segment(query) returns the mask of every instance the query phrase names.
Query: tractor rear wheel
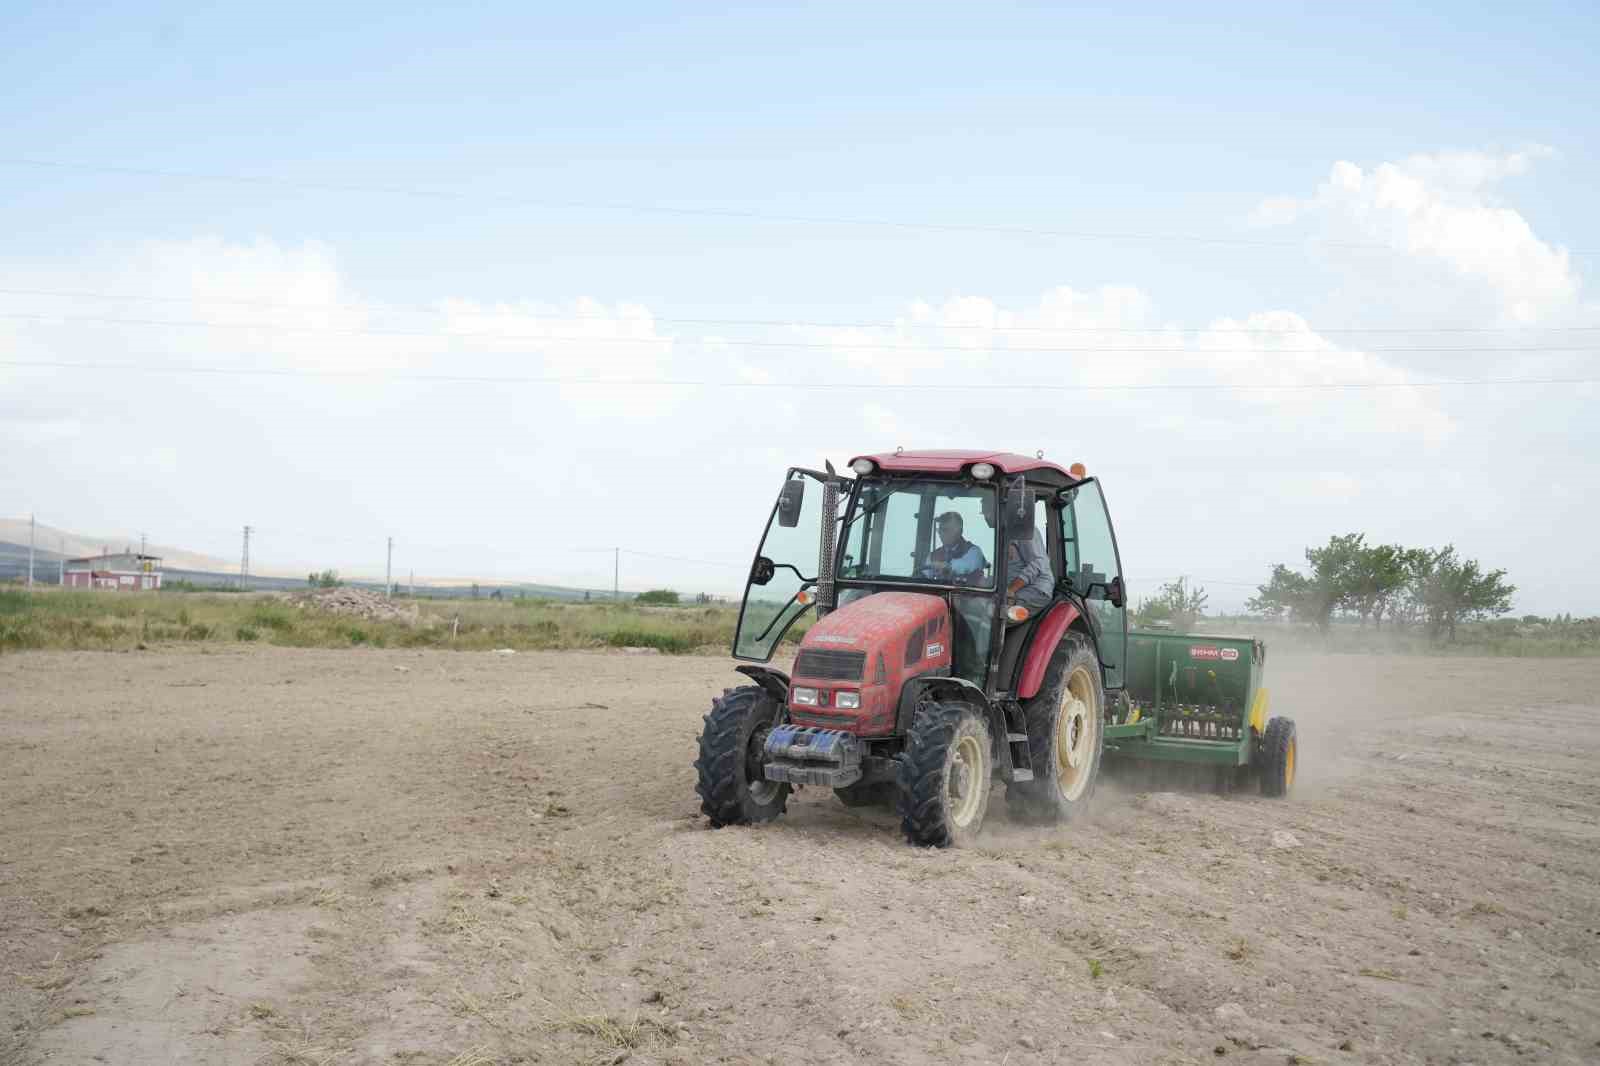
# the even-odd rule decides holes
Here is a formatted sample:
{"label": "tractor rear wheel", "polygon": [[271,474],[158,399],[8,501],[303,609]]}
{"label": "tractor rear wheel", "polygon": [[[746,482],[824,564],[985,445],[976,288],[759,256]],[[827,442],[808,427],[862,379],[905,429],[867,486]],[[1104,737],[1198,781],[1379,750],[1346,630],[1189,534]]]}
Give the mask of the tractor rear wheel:
{"label": "tractor rear wheel", "polygon": [[1071,820],[1086,811],[1097,785],[1102,757],[1106,700],[1098,656],[1087,636],[1069,630],[1056,649],[1038,694],[1023,703],[1033,780],[1009,784],[1006,797],[1011,811],[1025,819],[1051,822]]}
{"label": "tractor rear wheel", "polygon": [[1296,725],[1292,719],[1284,717],[1274,717],[1268,721],[1261,743],[1260,790],[1263,795],[1271,797],[1285,797],[1291,790],[1295,780],[1297,749]]}
{"label": "tractor rear wheel", "polygon": [[726,690],[705,717],[696,766],[701,807],[713,828],[772,820],[785,811],[791,784],[766,780],[763,770],[765,742],[783,711],[780,703],[757,685]]}
{"label": "tractor rear wheel", "polygon": [[987,720],[974,708],[964,703],[929,701],[917,709],[899,766],[898,807],[905,835],[912,845],[940,847],[969,845],[978,835],[986,813],[993,780],[993,746]]}

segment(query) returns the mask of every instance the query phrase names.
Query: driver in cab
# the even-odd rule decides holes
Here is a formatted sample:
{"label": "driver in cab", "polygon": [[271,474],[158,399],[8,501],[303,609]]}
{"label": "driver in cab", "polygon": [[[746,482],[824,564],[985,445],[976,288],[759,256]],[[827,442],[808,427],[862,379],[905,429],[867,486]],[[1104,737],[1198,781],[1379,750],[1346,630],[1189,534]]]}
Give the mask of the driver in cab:
{"label": "driver in cab", "polygon": [[928,561],[919,571],[920,576],[930,579],[947,581],[955,585],[980,582],[988,561],[980,548],[964,538],[964,522],[961,515],[952,510],[937,516],[937,529],[941,546],[930,553]]}

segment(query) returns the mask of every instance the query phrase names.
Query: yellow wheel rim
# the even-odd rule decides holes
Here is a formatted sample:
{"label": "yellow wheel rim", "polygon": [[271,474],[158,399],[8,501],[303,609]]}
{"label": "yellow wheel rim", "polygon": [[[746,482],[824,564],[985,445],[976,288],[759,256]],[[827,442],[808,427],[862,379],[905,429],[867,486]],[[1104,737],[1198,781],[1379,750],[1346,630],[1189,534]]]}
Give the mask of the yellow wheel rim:
{"label": "yellow wheel rim", "polygon": [[1079,667],[1073,671],[1063,689],[1061,705],[1057,717],[1055,752],[1056,756],[1055,784],[1063,799],[1074,802],[1083,795],[1091,778],[1095,753],[1098,749],[1101,721],[1094,680],[1085,668]]}
{"label": "yellow wheel rim", "polygon": [[952,823],[959,828],[965,828],[973,822],[981,805],[983,785],[986,780],[983,748],[976,736],[962,734],[953,752],[949,768],[947,789]]}
{"label": "yellow wheel rim", "polygon": [[1296,741],[1291,739],[1286,749],[1284,783],[1285,792],[1292,787],[1295,775],[1296,751]]}

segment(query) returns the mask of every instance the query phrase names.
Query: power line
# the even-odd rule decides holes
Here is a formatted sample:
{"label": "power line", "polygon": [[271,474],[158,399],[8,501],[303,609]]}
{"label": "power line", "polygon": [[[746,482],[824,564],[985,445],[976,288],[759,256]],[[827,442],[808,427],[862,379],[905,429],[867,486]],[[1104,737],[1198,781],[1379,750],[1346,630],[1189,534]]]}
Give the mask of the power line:
{"label": "power line", "polygon": [[[1290,241],[1185,234],[1079,230],[961,223],[949,223],[836,216],[816,216],[732,209],[617,202],[548,199],[457,190],[287,179],[250,175],[185,171],[0,156],[0,165],[161,179],[330,192],[376,194],[568,210],[604,211],[787,224],[842,226],[888,230],[972,233],[1016,237],[1039,237],[1289,249],[1317,247],[1394,252],[1390,244],[1314,239]],[[1591,256],[1596,252],[1568,250],[1570,256]]]}
{"label": "power line", "polygon": [[543,314],[516,307],[461,308],[385,303],[333,303],[319,304],[152,294],[122,294],[72,290],[0,288],[0,295],[102,300],[124,302],[201,304],[308,312],[336,311],[401,313],[474,317],[533,317],[559,322],[610,321],[663,323],[667,324],[836,329],[926,329],[972,330],[1000,333],[1127,333],[1131,334],[1176,333],[1218,335],[1241,334],[1409,334],[1432,333],[1459,334],[1497,334],[1527,332],[1600,332],[1600,326],[1537,326],[1529,325],[1486,327],[1442,326],[1400,327],[1177,327],[1003,325],[914,321],[820,321],[795,318],[759,319],[662,316],[651,314],[634,318],[610,314]]}
{"label": "power line", "polygon": [[35,360],[0,360],[0,366],[53,369],[237,376],[262,376],[292,378],[371,378],[441,384],[461,384],[805,390],[810,391],[881,391],[888,387],[900,392],[964,392],[1035,391],[1058,392],[1162,391],[1253,392],[1322,391],[1497,386],[1577,385],[1600,383],[1600,378],[1516,378],[1448,379],[1394,382],[1332,382],[1289,384],[1136,383],[1116,384],[1006,383],[898,383],[889,387],[877,382],[798,382],[644,378],[605,378],[557,376],[484,376],[420,374],[394,368],[348,371],[329,371],[247,367],[235,368],[196,366],[67,362]]}
{"label": "power line", "polygon": [[[185,320],[151,320],[9,312],[0,312],[0,318],[61,323],[158,327],[236,329],[349,336],[402,336],[454,341],[512,340],[546,343],[621,344],[721,343],[736,348],[799,350],[864,349],[882,351],[942,351],[987,354],[1244,354],[1258,352],[1266,354],[1324,354],[1341,350],[1330,347],[1298,348],[1220,348],[1099,346],[1087,347],[1029,347],[903,343],[783,341],[709,338],[646,337],[601,337],[529,334],[441,333],[436,331],[349,329],[270,323],[231,323]],[[1358,350],[1373,353],[1490,353],[1501,354],[1575,352],[1594,354],[1586,345],[1543,345],[1504,347],[1421,346],[1367,346]]]}

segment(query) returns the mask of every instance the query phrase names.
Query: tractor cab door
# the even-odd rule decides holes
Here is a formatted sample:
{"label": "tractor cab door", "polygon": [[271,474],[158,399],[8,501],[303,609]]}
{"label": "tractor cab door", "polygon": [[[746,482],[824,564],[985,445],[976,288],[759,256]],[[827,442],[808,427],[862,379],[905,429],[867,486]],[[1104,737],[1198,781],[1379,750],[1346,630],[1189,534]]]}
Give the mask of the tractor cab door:
{"label": "tractor cab door", "polygon": [[824,484],[816,474],[793,468],[788,473],[774,505],[750,571],[734,639],[733,657],[762,663],[770,660],[781,638],[814,600],[823,520],[835,521],[837,516],[823,516]]}
{"label": "tractor cab door", "polygon": [[1124,670],[1126,661],[1127,623],[1124,587],[1114,532],[1101,488],[1097,480],[1090,479],[1072,490],[1071,504],[1061,510],[1062,536],[1067,572],[1074,591],[1085,600],[1095,623],[1098,652],[1104,668],[1104,684],[1109,689],[1121,689],[1124,685]]}

